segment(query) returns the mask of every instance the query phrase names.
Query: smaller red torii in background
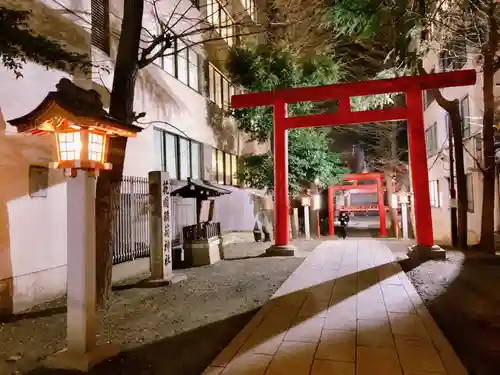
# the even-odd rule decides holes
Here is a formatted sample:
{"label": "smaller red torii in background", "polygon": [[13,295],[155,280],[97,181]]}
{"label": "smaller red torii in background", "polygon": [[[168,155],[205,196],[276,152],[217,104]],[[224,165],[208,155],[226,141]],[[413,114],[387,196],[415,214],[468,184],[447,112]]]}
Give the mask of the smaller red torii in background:
{"label": "smaller red torii in background", "polygon": [[[381,173],[371,172],[366,173],[346,174],[344,176],[344,181],[354,181],[356,184],[352,185],[333,185],[328,188],[328,214],[329,236],[333,236],[335,232],[334,227],[334,217],[335,207],[334,203],[335,195],[335,191],[361,190],[367,193],[377,193],[378,197],[377,198],[380,224],[380,237],[387,237],[386,217],[386,213],[384,201],[383,177]],[[357,184],[357,181],[375,181],[375,184]]]}

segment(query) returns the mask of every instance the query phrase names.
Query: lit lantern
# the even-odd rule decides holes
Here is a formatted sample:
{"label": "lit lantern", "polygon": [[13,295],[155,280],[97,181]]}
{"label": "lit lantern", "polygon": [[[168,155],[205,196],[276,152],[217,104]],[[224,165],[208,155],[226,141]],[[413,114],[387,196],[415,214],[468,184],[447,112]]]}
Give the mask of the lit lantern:
{"label": "lit lantern", "polygon": [[300,197],[301,205],[304,207],[308,206],[307,207],[311,206],[312,202],[312,197],[308,191],[307,190],[300,194]]}
{"label": "lit lantern", "polygon": [[50,163],[52,167],[65,169],[69,175],[75,175],[77,169],[86,170],[93,173],[103,170],[108,170],[113,167],[108,161],[110,137],[118,136],[127,137],[134,137],[142,128],[114,119],[104,110],[100,96],[95,90],[85,90],[75,85],[68,79],[62,79],[57,86],[57,91],[49,93],[39,106],[29,113],[19,118],[8,121],[17,128],[19,132],[41,135],[49,133],[54,133],[56,155],[57,161]]}
{"label": "lit lantern", "polygon": [[320,210],[321,206],[321,195],[318,193],[317,193],[312,196],[312,202],[311,209],[314,210]]}
{"label": "lit lantern", "polygon": [[74,169],[103,170],[111,169],[111,164],[107,162],[109,147],[109,139],[114,133],[95,127],[86,128],[73,124],[69,124],[68,121],[62,121],[62,123],[56,126],[54,130],[57,153],[57,162],[51,163],[54,168]]}
{"label": "lit lantern", "polygon": [[403,186],[397,194],[398,196],[399,203],[403,205],[409,203],[409,194],[406,188]]}

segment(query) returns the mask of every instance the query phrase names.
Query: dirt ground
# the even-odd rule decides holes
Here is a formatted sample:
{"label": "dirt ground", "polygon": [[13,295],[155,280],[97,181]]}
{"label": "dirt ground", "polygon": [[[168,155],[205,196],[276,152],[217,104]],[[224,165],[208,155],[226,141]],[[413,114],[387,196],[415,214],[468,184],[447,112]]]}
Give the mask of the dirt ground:
{"label": "dirt ground", "polygon": [[[136,281],[130,280],[116,287],[110,309],[98,312],[98,341],[102,343],[111,342],[123,350],[120,356],[98,366],[91,371],[90,375],[199,375],[212,360],[246,324],[252,316],[272,295],[302,261],[304,257],[262,257],[267,243],[229,246],[228,253],[233,260],[225,260],[210,266],[187,269],[179,271],[187,276],[186,280],[178,284],[153,288],[138,287]],[[64,348],[65,328],[65,299],[60,299],[36,308],[0,324],[0,374],[59,375],[72,375],[76,373],[49,370],[38,367],[44,358]],[[303,256],[314,249],[322,241],[318,240],[303,241],[295,242]]]}
{"label": "dirt ground", "polygon": [[487,259],[472,251],[467,252],[465,257],[464,252],[454,251],[448,251],[446,261],[429,261],[417,266],[403,266],[408,276],[427,306],[430,312],[452,345],[471,375],[500,375],[500,259]]}

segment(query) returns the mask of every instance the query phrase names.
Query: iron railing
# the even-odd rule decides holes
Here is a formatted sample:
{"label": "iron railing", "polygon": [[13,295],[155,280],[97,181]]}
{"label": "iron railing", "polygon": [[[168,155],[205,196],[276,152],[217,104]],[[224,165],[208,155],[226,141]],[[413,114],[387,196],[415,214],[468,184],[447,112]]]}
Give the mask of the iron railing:
{"label": "iron railing", "polygon": [[111,243],[113,258],[113,264],[121,263],[150,255],[150,231],[149,208],[149,183],[147,178],[123,176],[121,181],[115,184],[111,197],[112,201],[112,209],[113,217]]}
{"label": "iron railing", "polygon": [[183,236],[184,242],[194,241],[201,240],[205,240],[209,239],[213,237],[219,237],[221,232],[220,227],[220,222],[212,222],[210,223],[206,222],[197,224],[183,227]]}

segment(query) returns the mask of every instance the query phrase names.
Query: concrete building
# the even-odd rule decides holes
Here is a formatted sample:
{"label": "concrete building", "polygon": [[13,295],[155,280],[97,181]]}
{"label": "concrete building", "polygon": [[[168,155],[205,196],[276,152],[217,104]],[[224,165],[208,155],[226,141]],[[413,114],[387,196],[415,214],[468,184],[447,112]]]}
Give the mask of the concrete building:
{"label": "concrete building", "polygon": [[[442,72],[451,70],[474,69],[478,71],[476,85],[468,87],[457,87],[441,89],[443,96],[449,100],[458,99],[460,103],[464,144],[464,160],[467,182],[468,214],[468,242],[470,246],[479,243],[481,228],[482,178],[481,169],[477,166],[482,164],[482,114],[484,110],[482,95],[482,75],[478,63],[478,54],[471,49],[467,47],[467,56],[458,54],[446,53],[435,45],[424,59],[424,67],[427,72]],[[425,132],[429,173],[429,184],[434,236],[436,243],[444,245],[451,245],[451,239],[450,183],[450,172],[448,138],[448,116],[445,110],[439,106],[428,90],[424,95],[424,110]],[[497,228],[500,221],[500,211],[498,205],[498,192],[495,197],[491,197],[491,204],[495,204],[495,224]],[[500,101],[500,74],[496,76],[496,96]]]}
{"label": "concrete building", "polygon": [[[53,157],[51,144],[45,139],[15,134],[15,130],[6,121],[20,116],[35,108],[62,77],[68,77],[82,87],[95,89],[101,94],[105,107],[109,106],[109,92],[121,25],[123,0],[30,0],[15,2],[0,0],[0,5],[33,11],[30,23],[33,29],[66,45],[72,50],[89,54],[95,67],[90,75],[71,75],[60,70],[48,69],[31,62],[25,64],[20,79],[0,64],[0,171],[0,309],[19,311],[65,292],[66,269],[65,236],[66,217],[65,184],[60,171],[47,169],[48,163]],[[140,71],[136,85],[134,107],[136,113],[145,112],[146,116],[140,120],[144,129],[136,138],[128,141],[123,176],[132,176],[134,181],[143,181],[151,170],[166,170],[175,181],[197,178],[228,186],[240,199],[228,196],[217,198],[215,217],[225,233],[251,231],[253,226],[253,203],[250,196],[237,188],[238,182],[234,176],[240,155],[265,151],[268,145],[248,141],[248,137],[238,131],[235,121],[224,112],[235,89],[224,72],[224,62],[229,46],[238,43],[246,25],[250,28],[258,15],[254,0],[232,0],[228,2],[180,0],[178,4],[174,1],[162,0],[156,3],[161,18],[172,21],[167,24],[175,35],[183,35],[202,19],[205,31],[177,39],[168,56],[160,58]],[[194,202],[177,201],[174,220],[178,236],[183,225],[193,224],[196,217]],[[149,2],[145,2],[143,25],[145,38],[157,32],[159,25]],[[185,14],[177,23],[175,14]],[[147,188],[138,194],[147,195]]]}

